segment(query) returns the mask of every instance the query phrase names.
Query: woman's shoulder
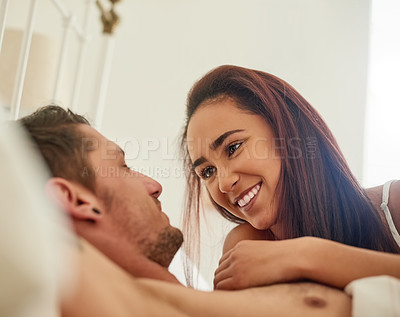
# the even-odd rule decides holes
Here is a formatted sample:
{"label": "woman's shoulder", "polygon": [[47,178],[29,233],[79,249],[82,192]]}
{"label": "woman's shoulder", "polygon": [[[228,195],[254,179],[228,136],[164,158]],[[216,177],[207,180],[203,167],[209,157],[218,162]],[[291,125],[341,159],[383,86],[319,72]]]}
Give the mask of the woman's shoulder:
{"label": "woman's shoulder", "polygon": [[381,213],[380,204],[381,206],[382,200],[383,185],[380,185],[378,186],[367,188],[365,189],[368,197],[375,208],[380,213]]}
{"label": "woman's shoulder", "polygon": [[223,254],[235,246],[239,241],[246,240],[269,240],[273,239],[272,233],[268,230],[260,230],[256,229],[249,224],[245,223],[237,226],[230,231],[225,239],[223,250]]}
{"label": "woman's shoulder", "polygon": [[388,206],[391,213],[392,218],[398,232],[400,232],[400,180],[395,180],[391,185],[389,195],[389,199]]}
{"label": "woman's shoulder", "polygon": [[[393,221],[398,231],[400,232],[400,180],[396,180],[391,183],[389,194],[388,208],[389,208]],[[383,189],[383,185],[378,186],[366,189],[367,194],[375,208],[379,211],[383,220],[385,217],[382,213],[382,211],[380,207],[382,203]]]}

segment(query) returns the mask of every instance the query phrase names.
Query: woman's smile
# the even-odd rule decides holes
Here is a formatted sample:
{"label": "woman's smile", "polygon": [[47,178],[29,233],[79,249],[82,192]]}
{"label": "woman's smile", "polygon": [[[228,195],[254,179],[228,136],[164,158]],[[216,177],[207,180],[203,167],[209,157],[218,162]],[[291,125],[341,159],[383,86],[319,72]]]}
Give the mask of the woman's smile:
{"label": "woman's smile", "polygon": [[235,203],[242,209],[245,210],[249,205],[251,203],[254,201],[255,201],[261,187],[261,183],[257,184],[248,190],[247,190],[241,194],[238,198],[235,199]]}

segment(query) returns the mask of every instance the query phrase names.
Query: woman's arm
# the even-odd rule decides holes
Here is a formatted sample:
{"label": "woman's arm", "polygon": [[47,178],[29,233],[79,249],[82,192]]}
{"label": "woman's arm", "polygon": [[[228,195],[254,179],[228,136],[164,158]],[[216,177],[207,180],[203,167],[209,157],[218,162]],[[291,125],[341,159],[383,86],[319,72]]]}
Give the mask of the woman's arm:
{"label": "woman's arm", "polygon": [[306,237],[307,250],[304,255],[309,259],[305,266],[304,277],[313,280],[340,288],[344,288],[347,284],[356,279],[372,276],[383,275],[389,275],[400,279],[400,255],[381,252],[354,247],[331,241],[316,238]]}
{"label": "woman's arm", "polygon": [[[395,255],[353,247],[327,240],[309,237],[280,241],[245,241],[249,240],[272,240],[273,236],[267,231],[256,230],[247,224],[237,226],[228,234],[224,246],[224,251],[218,268],[215,273],[214,285],[215,289],[241,289],[249,287],[305,279],[309,279],[337,287],[342,288],[350,282],[359,278],[377,275],[389,275],[400,278],[400,255]],[[388,205],[396,228],[400,232],[400,181],[394,181],[391,186]],[[367,189],[368,196],[379,211],[382,200],[382,186]],[[382,221],[386,221],[384,214],[380,210]]]}
{"label": "woman's arm", "polygon": [[379,275],[389,275],[400,279],[400,255],[386,253],[358,248],[327,240],[313,237],[302,237],[295,239],[276,241],[241,241],[221,258],[219,267],[216,271],[214,283],[216,289],[241,289],[256,286],[308,279],[336,287],[342,288],[352,281],[364,277]]}

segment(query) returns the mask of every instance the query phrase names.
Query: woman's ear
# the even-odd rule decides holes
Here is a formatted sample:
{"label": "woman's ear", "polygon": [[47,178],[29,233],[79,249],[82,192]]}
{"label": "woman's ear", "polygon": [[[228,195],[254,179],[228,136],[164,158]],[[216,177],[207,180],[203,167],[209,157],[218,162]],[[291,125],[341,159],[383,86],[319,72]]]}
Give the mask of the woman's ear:
{"label": "woman's ear", "polygon": [[53,177],[46,183],[46,190],[58,206],[63,210],[74,220],[97,222],[101,219],[102,215],[96,204],[98,201],[96,197],[92,192],[81,185],[59,177]]}

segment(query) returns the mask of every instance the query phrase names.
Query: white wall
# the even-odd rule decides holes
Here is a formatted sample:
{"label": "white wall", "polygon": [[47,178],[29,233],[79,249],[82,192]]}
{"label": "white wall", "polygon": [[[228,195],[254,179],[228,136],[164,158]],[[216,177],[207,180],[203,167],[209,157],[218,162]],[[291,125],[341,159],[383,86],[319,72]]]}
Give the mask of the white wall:
{"label": "white wall", "polygon": [[396,0],[373,0],[372,4],[371,31],[369,75],[365,144],[364,169],[364,185],[369,186],[375,186],[392,179],[400,179],[400,131],[399,127],[400,109],[400,101],[398,97],[398,91],[400,67],[400,42],[395,39],[400,31],[400,20],[396,17],[400,16],[400,2]]}
{"label": "white wall", "polygon": [[[186,94],[194,81],[212,68],[222,64],[234,64],[264,70],[285,79],[302,93],[320,112],[334,132],[344,153],[357,177],[362,178],[364,125],[366,86],[369,13],[370,1],[362,0],[248,0],[244,1],[220,0],[151,0],[141,1],[126,0],[117,5],[117,10],[121,16],[121,24],[116,31],[117,42],[102,132],[109,137],[126,144],[127,155],[132,157],[135,152],[132,146],[127,145],[126,140],[137,138],[141,144],[141,150],[137,158],[127,163],[151,175],[164,185],[164,193],[161,197],[164,209],[170,216],[172,223],[179,225],[184,187],[179,162],[169,157],[175,152],[174,144],[183,124]],[[203,270],[209,280],[219,253],[215,256],[204,256]],[[82,111],[88,110],[93,77],[88,76],[85,81],[85,94]],[[217,234],[211,241],[205,242],[210,249],[217,250],[221,236]],[[89,66],[95,74],[95,50]],[[11,5],[26,3],[26,0],[13,0]],[[147,151],[146,146],[158,146],[156,151]],[[68,4],[75,5],[80,0],[68,0]]]}
{"label": "white wall", "polygon": [[[120,10],[123,20],[117,32],[117,47],[107,103],[104,125],[104,132],[119,138],[130,137],[152,138],[167,137],[171,143],[178,134],[183,123],[186,94],[193,82],[210,69],[221,64],[233,64],[262,69],[284,78],[302,93],[321,113],[331,127],[356,175],[360,178],[362,169],[363,129],[367,65],[369,2],[364,0],[358,1],[296,1],[154,1],[121,2]],[[175,204],[182,193],[173,183],[181,181],[174,179],[164,179],[154,171],[155,177],[169,186],[165,189],[165,200],[171,211],[180,208]],[[147,153],[141,153],[143,162],[132,162],[137,166],[171,166],[164,157],[165,148],[150,154],[150,161],[146,160]]]}

